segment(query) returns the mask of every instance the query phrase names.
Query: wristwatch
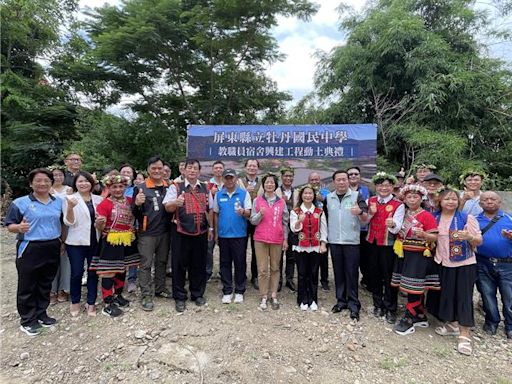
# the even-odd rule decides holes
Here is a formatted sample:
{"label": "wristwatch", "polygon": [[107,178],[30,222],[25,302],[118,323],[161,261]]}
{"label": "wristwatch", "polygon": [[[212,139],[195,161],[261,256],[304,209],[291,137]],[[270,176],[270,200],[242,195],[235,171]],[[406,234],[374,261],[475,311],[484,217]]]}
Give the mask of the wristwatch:
{"label": "wristwatch", "polygon": [[213,227],[209,227],[209,231],[214,231],[214,228]]}

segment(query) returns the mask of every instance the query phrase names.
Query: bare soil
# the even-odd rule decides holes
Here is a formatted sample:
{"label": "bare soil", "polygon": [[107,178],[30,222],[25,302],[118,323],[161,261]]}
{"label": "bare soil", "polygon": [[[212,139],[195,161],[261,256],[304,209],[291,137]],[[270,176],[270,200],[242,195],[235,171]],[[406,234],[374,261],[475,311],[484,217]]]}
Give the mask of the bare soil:
{"label": "bare soil", "polygon": [[49,314],[58,319],[59,324],[33,339],[19,331],[19,319],[16,309],[17,274],[15,268],[14,236],[2,229],[0,312],[0,338],[1,344],[0,383],[234,383],[426,383],[512,383],[512,343],[507,341],[501,327],[497,336],[489,336],[480,331],[483,320],[481,312],[476,313],[477,326],[474,332],[474,354],[467,358],[456,351],[456,338],[436,336],[434,329],[439,324],[431,318],[431,326],[404,337],[394,333],[390,325],[372,316],[371,297],[363,288],[360,293],[363,306],[359,323],[352,322],[345,311],[341,314],[331,314],[330,309],[334,302],[334,292],[319,292],[319,311],[302,313],[295,304],[295,294],[284,288],[281,295],[282,309],[262,311],[258,309],[258,293],[249,287],[243,304],[221,304],[221,284],[219,280],[209,282],[206,295],[208,305],[200,308],[188,301],[186,313],[179,314],[174,311],[174,302],[167,299],[156,299],[154,312],[142,312],[137,295],[126,295],[133,303],[122,317],[114,319],[98,314],[97,318],[88,318],[84,311],[76,320],[70,318],[67,302],[49,307]]}

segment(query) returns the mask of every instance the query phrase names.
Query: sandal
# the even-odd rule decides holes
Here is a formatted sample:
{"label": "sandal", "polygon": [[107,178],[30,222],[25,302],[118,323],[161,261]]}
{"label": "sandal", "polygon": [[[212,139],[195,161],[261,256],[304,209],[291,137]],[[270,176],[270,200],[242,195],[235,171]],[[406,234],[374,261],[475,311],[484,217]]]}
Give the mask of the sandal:
{"label": "sandal", "polygon": [[435,332],[439,335],[444,336],[458,336],[460,335],[460,331],[459,327],[455,327],[452,325],[448,323],[447,323],[442,326],[435,328]]}
{"label": "sandal", "polygon": [[459,336],[458,341],[459,339],[457,348],[458,352],[464,355],[469,356],[472,354],[472,349],[471,338],[464,336]]}
{"label": "sandal", "polygon": [[96,310],[96,305],[94,305],[86,304],[87,314],[87,315],[91,317],[95,317],[97,313]]}
{"label": "sandal", "polygon": [[79,315],[80,309],[80,303],[76,303],[74,304],[70,304],[70,313],[72,317],[77,317]]}

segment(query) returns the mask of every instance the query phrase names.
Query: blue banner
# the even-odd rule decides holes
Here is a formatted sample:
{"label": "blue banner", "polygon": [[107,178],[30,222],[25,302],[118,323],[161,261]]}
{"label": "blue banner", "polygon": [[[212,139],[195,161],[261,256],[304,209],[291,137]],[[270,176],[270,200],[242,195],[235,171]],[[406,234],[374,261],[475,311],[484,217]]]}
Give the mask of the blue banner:
{"label": "blue banner", "polygon": [[377,152],[376,144],[377,134],[377,126],[373,124],[347,124],[343,125],[192,125],[188,127],[187,144],[187,157],[205,161],[214,160],[231,160],[248,158],[261,159],[311,159],[364,160],[375,165]]}

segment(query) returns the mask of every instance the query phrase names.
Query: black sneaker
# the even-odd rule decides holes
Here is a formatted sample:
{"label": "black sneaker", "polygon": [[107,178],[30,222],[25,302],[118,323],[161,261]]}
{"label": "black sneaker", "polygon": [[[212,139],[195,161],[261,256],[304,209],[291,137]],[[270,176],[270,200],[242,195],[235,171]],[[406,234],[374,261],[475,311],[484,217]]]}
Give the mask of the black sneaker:
{"label": "black sneaker", "polygon": [[109,304],[103,308],[102,312],[103,314],[114,318],[122,315],[124,313],[123,312],[117,305],[113,304]]}
{"label": "black sneaker", "polygon": [[395,312],[387,311],[385,317],[386,321],[390,324],[395,324],[397,319],[397,316]]}
{"label": "black sneaker", "polygon": [[114,297],[113,303],[117,305],[119,307],[127,307],[130,305],[130,301],[126,299],[121,295],[123,294],[119,294]]}
{"label": "black sneaker", "polygon": [[374,307],[373,313],[375,317],[380,318],[384,316],[385,315],[385,311],[381,308]]}
{"label": "black sneaker", "polygon": [[57,322],[58,321],[54,318],[50,317],[47,315],[43,315],[39,320],[38,318],[38,323],[43,327],[50,327],[56,324]]}
{"label": "black sneaker", "polygon": [[206,301],[204,297],[199,297],[194,300],[196,305],[199,306],[204,306],[206,303]]}
{"label": "black sneaker", "polygon": [[484,332],[490,335],[496,335],[497,331],[497,327],[489,324],[488,323],[484,323],[483,328]]}
{"label": "black sneaker", "polygon": [[175,305],[175,307],[176,311],[180,313],[184,312],[186,308],[185,301],[180,300],[176,300]]}
{"label": "black sneaker", "polygon": [[426,315],[422,314],[421,315],[417,315],[413,317],[412,318],[412,322],[414,327],[425,328],[429,327],[429,323],[427,318]]}
{"label": "black sneaker", "polygon": [[328,282],[324,282],[326,283],[321,283],[321,287],[322,291],[326,292],[330,291],[330,287]]}
{"label": "black sneaker", "polygon": [[29,336],[36,336],[41,332],[42,328],[42,326],[38,323],[36,323],[32,325],[24,325],[26,326],[20,325],[20,330]]}
{"label": "black sneaker", "polygon": [[297,290],[295,285],[293,281],[289,280],[287,280],[285,285],[290,291],[295,292],[297,291],[295,290]]}
{"label": "black sneaker", "polygon": [[415,332],[415,328],[413,324],[413,320],[409,317],[405,316],[395,325],[394,329],[395,333],[396,333],[403,336],[411,334]]}
{"label": "black sneaker", "polygon": [[252,284],[254,289],[257,290],[259,290],[259,287],[258,278],[252,278],[251,281]]}
{"label": "black sneaker", "polygon": [[358,321],[360,320],[360,316],[358,311],[350,311],[350,319]]}

